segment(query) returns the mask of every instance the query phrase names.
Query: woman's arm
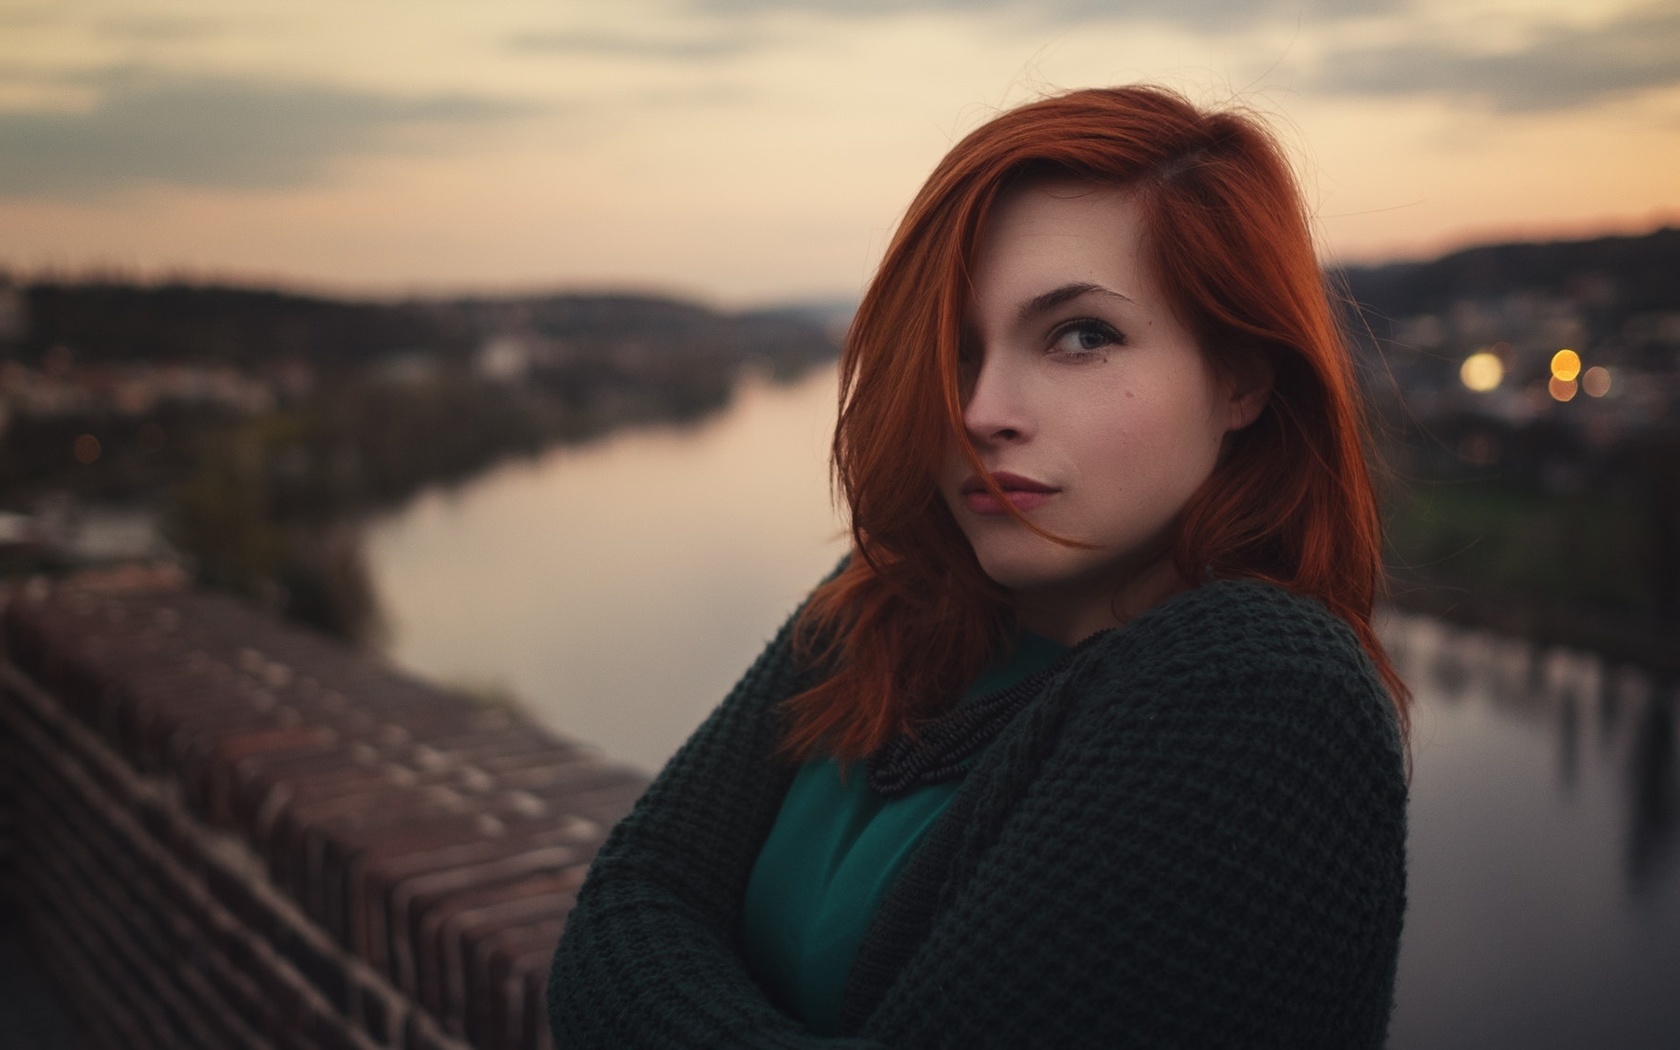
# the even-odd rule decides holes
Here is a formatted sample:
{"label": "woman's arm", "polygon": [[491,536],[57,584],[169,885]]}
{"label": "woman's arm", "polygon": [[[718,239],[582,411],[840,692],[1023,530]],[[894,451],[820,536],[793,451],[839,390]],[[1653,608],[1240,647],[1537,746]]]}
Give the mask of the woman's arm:
{"label": "woman's arm", "polygon": [[[1323,614],[1275,618],[1263,607],[1244,600],[1220,604],[1230,623],[1161,622],[1096,653],[1063,683],[1073,694],[1025,713],[975,773],[977,796],[969,835],[956,850],[951,882],[926,936],[860,1030],[916,1046],[1289,1047],[1378,1047],[1389,1019],[1404,899],[1405,790],[1402,759],[1387,699],[1346,629],[1326,628]],[[1246,614],[1268,613],[1261,643],[1230,649],[1222,638],[1256,636]]]}
{"label": "woman's arm", "polygon": [[741,901],[751,865],[777,811],[792,771],[770,758],[776,742],[775,704],[793,690],[798,676],[791,650],[791,626],[785,626],[731,693],[668,764],[630,814],[612,832],[593,865],[553,960],[548,989],[549,1012],[557,1047],[657,1047],[864,1047],[875,1045],[855,1040],[819,1040],[772,1005],[745,970],[739,939]]}

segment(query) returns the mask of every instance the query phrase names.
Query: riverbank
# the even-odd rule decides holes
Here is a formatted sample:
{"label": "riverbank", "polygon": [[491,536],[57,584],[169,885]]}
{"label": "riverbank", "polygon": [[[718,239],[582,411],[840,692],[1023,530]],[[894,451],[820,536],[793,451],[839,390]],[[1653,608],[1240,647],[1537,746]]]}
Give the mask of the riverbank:
{"label": "riverbank", "polygon": [[1560,647],[1590,651],[1609,662],[1634,664],[1657,676],[1680,677],[1680,624],[1665,624],[1655,620],[1565,601],[1412,577],[1391,582],[1383,603],[1405,612],[1430,616],[1451,623],[1529,640],[1539,647]]}

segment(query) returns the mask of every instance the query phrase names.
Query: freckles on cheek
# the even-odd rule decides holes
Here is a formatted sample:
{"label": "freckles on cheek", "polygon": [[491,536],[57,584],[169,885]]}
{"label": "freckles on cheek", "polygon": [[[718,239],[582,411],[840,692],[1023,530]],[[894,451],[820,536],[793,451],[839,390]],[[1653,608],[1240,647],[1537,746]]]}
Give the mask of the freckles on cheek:
{"label": "freckles on cheek", "polygon": [[1141,397],[1134,386],[1128,385],[1102,392],[1101,396],[1092,398],[1083,406],[1070,406],[1083,428],[1109,433],[1127,433],[1134,429],[1139,416],[1147,416],[1151,411],[1148,397]]}

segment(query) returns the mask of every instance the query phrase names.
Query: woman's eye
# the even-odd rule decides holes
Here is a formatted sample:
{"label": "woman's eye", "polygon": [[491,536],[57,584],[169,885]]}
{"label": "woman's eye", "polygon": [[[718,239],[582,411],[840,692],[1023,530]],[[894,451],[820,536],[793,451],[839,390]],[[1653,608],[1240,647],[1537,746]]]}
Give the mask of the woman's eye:
{"label": "woman's eye", "polygon": [[1108,325],[1093,321],[1079,321],[1068,324],[1055,333],[1052,341],[1051,352],[1078,356],[1092,353],[1122,342],[1121,335]]}

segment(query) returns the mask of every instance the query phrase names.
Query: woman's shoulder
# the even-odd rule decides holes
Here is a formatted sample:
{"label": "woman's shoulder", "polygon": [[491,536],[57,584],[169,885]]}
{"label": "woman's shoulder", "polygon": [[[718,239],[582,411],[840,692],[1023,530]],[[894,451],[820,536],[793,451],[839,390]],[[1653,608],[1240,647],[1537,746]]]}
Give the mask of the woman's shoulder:
{"label": "woman's shoulder", "polygon": [[1216,726],[1224,716],[1254,731],[1267,722],[1303,723],[1316,731],[1351,731],[1384,750],[1399,749],[1394,706],[1378,672],[1350,625],[1315,599],[1257,580],[1214,580],[1176,596],[1090,643],[1079,667],[1069,667],[1087,707],[1153,718],[1167,713],[1192,716]]}
{"label": "woman's shoulder", "polygon": [[1369,857],[1386,873],[1403,868],[1406,786],[1404,749],[1393,702],[1353,630],[1320,603],[1262,582],[1219,580],[1177,597],[1089,645],[1061,682],[1060,719],[1051,722],[1038,774],[1044,791],[1072,799],[1083,819],[1118,804],[1156,806],[1163,815],[1218,822],[1218,832],[1237,834],[1225,821],[1263,824],[1276,842],[1341,843],[1334,849]]}
{"label": "woman's shoulder", "polygon": [[1280,655],[1317,660],[1342,659],[1369,663],[1351,626],[1316,599],[1265,581],[1250,579],[1219,579],[1191,588],[1146,611],[1121,629],[1111,632],[1112,641],[1143,645],[1159,656],[1172,658],[1262,660]]}

